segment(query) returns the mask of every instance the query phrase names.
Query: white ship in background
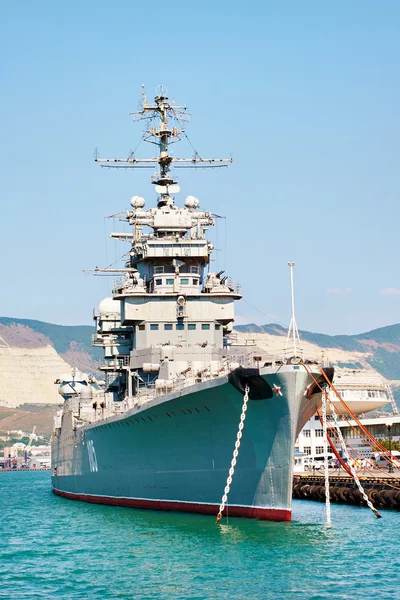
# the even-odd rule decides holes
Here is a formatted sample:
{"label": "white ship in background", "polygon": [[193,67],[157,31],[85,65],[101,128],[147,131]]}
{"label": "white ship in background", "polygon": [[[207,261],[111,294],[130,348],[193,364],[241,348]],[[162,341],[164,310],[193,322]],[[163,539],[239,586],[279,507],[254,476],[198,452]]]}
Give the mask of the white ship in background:
{"label": "white ship in background", "polygon": [[[388,434],[387,424],[390,423],[394,426],[391,432],[395,439],[400,436],[400,418],[390,384],[377,373],[365,370],[345,369],[335,368],[334,384],[337,391],[351,411],[358,416],[361,421],[377,439],[385,438]],[[298,455],[306,455],[314,457],[323,454],[323,431],[318,415],[314,415],[304,426],[296,442],[296,451]],[[357,437],[357,423],[350,418],[351,426],[341,415],[345,414],[345,409],[332,390],[329,390],[329,397],[339,417],[339,426],[346,441],[362,455],[369,457],[372,449],[364,443],[361,437]],[[379,414],[373,412],[381,409],[386,406],[387,412]],[[326,414],[331,415],[329,407]]]}
{"label": "white ship in background", "polygon": [[[395,406],[391,388],[387,381],[381,377],[378,373],[368,371],[364,369],[341,369],[336,367],[335,371],[334,384],[337,391],[352,412],[356,414],[366,413],[372,411],[377,410],[390,403]],[[343,406],[332,390],[328,393],[335,408],[340,412],[344,411]]]}

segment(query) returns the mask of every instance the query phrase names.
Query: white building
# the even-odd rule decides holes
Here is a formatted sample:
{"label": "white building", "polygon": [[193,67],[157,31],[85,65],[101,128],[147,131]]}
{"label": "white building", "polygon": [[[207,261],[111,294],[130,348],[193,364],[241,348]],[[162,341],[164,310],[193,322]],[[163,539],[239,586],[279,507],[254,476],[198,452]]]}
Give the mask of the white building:
{"label": "white building", "polygon": [[[398,440],[400,436],[400,416],[396,414],[373,418],[365,418],[363,414],[382,407],[392,402],[391,390],[387,382],[375,374],[368,374],[364,371],[351,370],[345,369],[335,373],[334,385],[338,393],[353,413],[362,416],[360,420],[377,439],[387,438],[389,434],[387,423],[393,422],[390,431],[392,438]],[[306,424],[300,433],[295,446],[295,450],[310,456],[323,455],[323,429],[319,418],[316,414]],[[356,436],[359,429],[354,420],[349,421],[358,431],[354,431],[347,421],[341,418],[340,413],[345,414],[346,409],[333,392],[329,391],[329,397],[341,419],[339,423],[343,436],[361,454],[369,457],[372,449],[365,444],[361,438]],[[329,408],[326,413],[331,414]]]}
{"label": "white building", "polygon": [[30,456],[28,462],[28,467],[37,469],[40,468],[50,468],[51,462],[51,446],[42,445],[40,446],[32,446],[30,449]]}
{"label": "white building", "polygon": [[[360,421],[376,439],[388,439],[390,434],[392,441],[400,441],[400,415],[383,415],[382,417],[364,418],[360,419]],[[343,436],[346,442],[356,449],[359,454],[366,457],[370,457],[372,450],[370,445],[366,444],[363,437],[359,436],[360,429],[354,420],[350,420],[350,424],[346,421],[340,421],[339,424]]]}

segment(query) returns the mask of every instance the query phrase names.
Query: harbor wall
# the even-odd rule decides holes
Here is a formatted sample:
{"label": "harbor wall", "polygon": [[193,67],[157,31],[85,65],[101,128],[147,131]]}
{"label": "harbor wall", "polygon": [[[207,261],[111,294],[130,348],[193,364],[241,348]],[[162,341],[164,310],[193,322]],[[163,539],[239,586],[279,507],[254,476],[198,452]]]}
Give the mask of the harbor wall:
{"label": "harbor wall", "polygon": [[[371,477],[364,477],[360,476],[359,478],[368,498],[376,508],[396,509],[400,511],[400,477],[396,476],[391,477],[387,476],[378,479]],[[330,501],[334,503],[363,506],[367,505],[353,479],[347,476],[330,476]],[[293,477],[293,498],[297,499],[310,500],[321,502],[325,502],[325,478],[321,475],[314,476],[304,475],[299,475]]]}

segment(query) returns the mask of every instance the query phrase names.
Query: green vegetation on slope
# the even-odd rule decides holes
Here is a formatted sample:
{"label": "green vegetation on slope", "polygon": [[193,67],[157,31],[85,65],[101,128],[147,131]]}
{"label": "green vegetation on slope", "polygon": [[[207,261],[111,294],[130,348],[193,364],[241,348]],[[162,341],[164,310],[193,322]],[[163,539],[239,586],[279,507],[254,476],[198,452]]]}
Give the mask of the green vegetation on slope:
{"label": "green vegetation on slope", "polygon": [[40,404],[36,405],[32,404],[25,404],[17,408],[3,407],[0,406],[0,436],[6,435],[8,431],[15,430],[21,430],[25,432],[31,432],[33,427],[36,426],[36,433],[48,437],[51,433],[53,429],[53,419],[57,409],[57,405]]}
{"label": "green vegetation on slope", "polygon": [[101,360],[102,354],[101,349],[92,347],[91,342],[91,336],[94,332],[94,327],[88,326],[64,326],[47,323],[35,320],[10,318],[6,317],[0,317],[0,324],[7,326],[16,324],[26,326],[36,332],[44,335],[50,339],[57,353],[62,354],[70,350],[70,345],[74,342],[80,346],[82,350],[92,356],[95,361]]}
{"label": "green vegetation on slope", "polygon": [[[369,354],[368,359],[369,364],[384,376],[390,379],[400,379],[400,323],[380,328],[364,333],[355,335],[338,335],[334,336],[304,331],[299,331],[302,339],[323,348],[335,348],[347,351],[356,351]],[[49,338],[55,349],[59,354],[63,354],[71,349],[71,344],[76,343],[82,351],[87,352],[97,363],[102,357],[102,349],[91,347],[91,338],[94,328],[90,326],[62,326],[29,319],[19,319],[0,317],[0,324],[8,326],[16,324],[25,326]],[[267,333],[272,335],[283,336],[287,335],[287,330],[280,325],[271,323],[260,326],[253,323],[234,327],[236,331],[247,333]],[[359,363],[351,362],[341,364],[353,368],[360,368]]]}
{"label": "green vegetation on slope", "polygon": [[375,369],[385,377],[389,379],[400,379],[400,352],[391,352],[381,347],[374,348],[373,357],[368,357],[367,362]]}
{"label": "green vegetation on slope", "polygon": [[[302,339],[323,348],[335,348],[347,351],[356,351],[369,354],[367,360],[370,365],[385,377],[389,379],[400,379],[400,324],[390,325],[361,334],[353,335],[339,335],[333,336],[304,331],[299,332]],[[235,330],[246,333],[268,333],[272,335],[287,335],[287,330],[278,324],[269,324],[261,326],[253,324],[245,324],[247,325],[236,326]],[[360,363],[342,363],[338,365],[353,368],[361,368]],[[390,344],[390,348],[382,346]]]}

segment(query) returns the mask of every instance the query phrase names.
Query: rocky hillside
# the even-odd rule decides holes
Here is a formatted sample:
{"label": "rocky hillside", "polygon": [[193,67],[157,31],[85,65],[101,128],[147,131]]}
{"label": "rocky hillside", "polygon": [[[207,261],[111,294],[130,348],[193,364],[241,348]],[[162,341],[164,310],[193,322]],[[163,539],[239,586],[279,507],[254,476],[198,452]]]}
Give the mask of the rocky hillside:
{"label": "rocky hillside", "polygon": [[[91,336],[94,330],[91,326],[60,326],[38,321],[0,317],[0,407],[15,407],[25,404],[58,404],[59,398],[54,381],[63,372],[70,370],[71,366],[76,366],[86,372],[95,373],[102,355],[101,349],[91,347]],[[400,323],[354,336],[343,335],[333,336],[302,331],[300,334],[306,355],[318,359],[323,357],[339,367],[364,368],[378,371],[382,376],[400,385]],[[254,338],[257,345],[267,353],[275,355],[283,352],[287,331],[279,325],[271,324],[261,326],[250,324],[235,327],[238,337],[244,342],[250,338]],[[400,397],[400,387],[395,389],[396,397]]]}
{"label": "rocky hillside", "polygon": [[[304,331],[299,332],[302,341],[307,343],[314,347],[315,351],[321,355],[322,349],[329,360],[343,367],[368,368],[373,368],[386,378],[392,380],[400,380],[400,324],[393,325],[373,330],[369,332],[356,335],[340,335],[332,336]],[[253,324],[238,326],[234,329],[248,337],[256,335],[262,339],[275,339],[275,345],[284,347],[284,341],[288,331],[279,325],[271,324],[260,326]]]}
{"label": "rocky hillside", "polygon": [[53,418],[57,409],[57,405],[41,404],[25,404],[17,408],[7,407],[0,407],[0,435],[4,435],[13,430],[21,430],[25,432],[31,432],[34,426],[36,427],[36,434],[49,436],[53,429]]}
{"label": "rocky hillside", "polygon": [[59,398],[54,381],[62,372],[69,371],[72,365],[92,374],[97,370],[98,361],[101,357],[100,351],[91,347],[91,336],[94,328],[87,326],[61,326],[30,320],[4,318],[0,319],[0,406],[10,406],[15,407],[25,403],[59,403]]}
{"label": "rocky hillside", "polygon": [[62,326],[29,319],[17,319],[5,317],[0,317],[0,341],[3,337],[3,342],[11,346],[20,347],[36,347],[50,343],[59,355],[68,357],[72,351],[75,355],[78,351],[84,361],[89,361],[93,366],[93,360],[96,364],[101,357],[101,350],[92,347],[91,342],[91,336],[94,332],[94,326]]}

